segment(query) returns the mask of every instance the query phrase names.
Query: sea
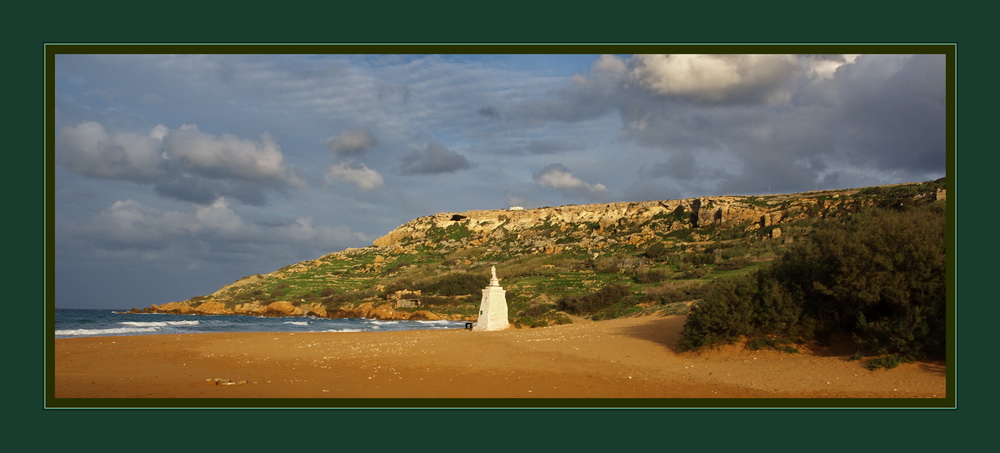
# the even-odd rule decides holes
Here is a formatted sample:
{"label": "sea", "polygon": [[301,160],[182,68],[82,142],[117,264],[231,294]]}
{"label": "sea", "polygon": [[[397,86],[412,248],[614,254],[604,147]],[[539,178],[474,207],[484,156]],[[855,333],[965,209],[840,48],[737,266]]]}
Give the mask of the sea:
{"label": "sea", "polygon": [[400,321],[369,319],[333,319],[310,317],[281,318],[231,315],[199,315],[143,314],[129,313],[124,310],[98,309],[55,309],[55,338],[69,338],[103,336],[180,334],[243,332],[363,332],[414,330],[465,329],[465,321]]}

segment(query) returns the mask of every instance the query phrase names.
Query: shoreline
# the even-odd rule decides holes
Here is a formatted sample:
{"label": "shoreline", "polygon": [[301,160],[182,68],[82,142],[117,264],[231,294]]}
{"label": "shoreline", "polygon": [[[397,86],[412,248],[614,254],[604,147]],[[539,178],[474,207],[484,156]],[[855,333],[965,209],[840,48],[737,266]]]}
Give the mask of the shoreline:
{"label": "shoreline", "polygon": [[750,351],[736,344],[696,353],[675,351],[685,317],[649,315],[601,321],[586,321],[535,329],[510,329],[494,332],[474,332],[462,329],[323,333],[207,333],[65,338],[54,340],[54,398],[481,398],[885,398],[945,398],[947,375],[944,362],[914,362],[889,370],[869,371],[864,360],[851,361],[843,351],[816,349],[794,354],[768,350]]}

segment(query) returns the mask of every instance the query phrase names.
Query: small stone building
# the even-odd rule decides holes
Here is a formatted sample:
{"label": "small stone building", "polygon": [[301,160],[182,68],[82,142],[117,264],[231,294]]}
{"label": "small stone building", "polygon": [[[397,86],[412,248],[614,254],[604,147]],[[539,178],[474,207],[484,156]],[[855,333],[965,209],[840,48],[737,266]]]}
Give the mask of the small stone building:
{"label": "small stone building", "polygon": [[392,294],[390,298],[394,300],[396,308],[413,308],[422,306],[421,297],[421,291],[419,290],[414,291],[404,290],[400,290]]}

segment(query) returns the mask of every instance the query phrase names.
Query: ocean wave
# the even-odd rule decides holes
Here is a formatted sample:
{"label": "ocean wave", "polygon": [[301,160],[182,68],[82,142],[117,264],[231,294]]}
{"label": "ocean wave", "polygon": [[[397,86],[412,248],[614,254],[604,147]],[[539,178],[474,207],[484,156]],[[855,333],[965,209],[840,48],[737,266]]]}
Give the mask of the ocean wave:
{"label": "ocean wave", "polygon": [[133,327],[131,328],[118,328],[96,329],[83,329],[61,330],[55,330],[55,336],[93,336],[110,335],[123,334],[146,333],[155,332],[161,329],[158,327]]}
{"label": "ocean wave", "polygon": [[287,322],[283,322],[283,324],[297,325],[302,326],[307,326],[308,324],[308,322],[304,321],[285,321]]}
{"label": "ocean wave", "polygon": [[157,327],[180,326],[194,326],[199,325],[199,321],[169,321],[149,322],[127,321],[123,321],[118,324],[139,327]]}
{"label": "ocean wave", "polygon": [[326,331],[327,332],[362,332],[365,330],[361,329],[331,329]]}

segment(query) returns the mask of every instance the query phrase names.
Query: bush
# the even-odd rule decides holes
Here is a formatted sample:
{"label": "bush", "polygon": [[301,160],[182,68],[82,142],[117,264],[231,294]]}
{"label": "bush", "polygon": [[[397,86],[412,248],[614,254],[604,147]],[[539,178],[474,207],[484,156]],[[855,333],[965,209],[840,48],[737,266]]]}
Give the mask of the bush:
{"label": "bush", "polygon": [[489,276],[463,272],[453,272],[435,280],[429,281],[424,280],[402,279],[386,284],[384,293],[388,295],[402,290],[413,291],[419,290],[425,295],[454,296],[473,294],[478,294],[483,288],[489,284]]}
{"label": "bush", "polygon": [[704,252],[695,252],[684,254],[682,257],[682,262],[697,266],[702,265],[714,264],[716,260],[715,254],[711,249]]}
{"label": "bush", "polygon": [[647,298],[658,303],[663,304],[688,301],[703,298],[708,290],[709,285],[698,282],[689,284],[683,283],[670,283],[657,287],[648,288],[644,292]]}
{"label": "bush", "polygon": [[524,316],[531,317],[539,317],[551,311],[555,307],[550,304],[536,304],[528,307],[524,312]]}
{"label": "bush", "polygon": [[581,296],[573,296],[565,297],[558,301],[557,306],[558,309],[573,314],[592,314],[616,304],[631,298],[631,293],[625,286],[618,284],[610,284],[589,295]]}
{"label": "bush", "polygon": [[658,283],[662,282],[668,279],[668,274],[661,270],[645,270],[637,273],[634,279],[637,283],[641,284]]}
{"label": "bush", "polygon": [[907,357],[898,355],[891,355],[883,357],[877,358],[870,360],[867,366],[868,370],[875,370],[880,368],[889,369],[894,368],[903,363],[911,363],[913,360]]}
{"label": "bush", "polygon": [[800,337],[823,341],[834,332],[849,334],[864,355],[897,355],[906,359],[917,359],[927,356],[942,356],[945,351],[946,282],[945,277],[945,219],[943,202],[927,204],[888,210],[877,209],[844,217],[841,221],[826,223],[804,241],[799,242],[770,267],[734,280],[715,284],[702,301],[693,308],[682,335],[681,349],[693,349],[721,342],[731,342],[740,337],[769,336],[789,341]]}
{"label": "bush", "polygon": [[741,269],[749,266],[753,264],[752,260],[748,258],[740,257],[742,258],[734,258],[723,260],[722,262],[715,266],[715,270],[720,271],[729,271]]}
{"label": "bush", "polygon": [[644,256],[652,260],[657,261],[661,261],[665,260],[669,257],[671,252],[669,248],[662,242],[657,242],[652,245],[645,250]]}

